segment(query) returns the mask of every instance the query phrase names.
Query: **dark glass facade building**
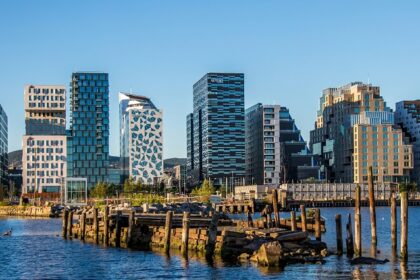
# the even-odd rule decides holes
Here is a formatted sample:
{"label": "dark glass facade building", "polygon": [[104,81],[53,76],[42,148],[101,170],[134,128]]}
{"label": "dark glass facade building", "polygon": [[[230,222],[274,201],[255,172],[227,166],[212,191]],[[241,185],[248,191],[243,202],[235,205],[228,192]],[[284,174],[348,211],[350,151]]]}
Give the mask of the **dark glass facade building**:
{"label": "dark glass facade building", "polygon": [[109,90],[108,73],[77,72],[72,74],[71,88],[70,113],[70,128],[67,141],[68,145],[68,177],[72,177],[87,178],[88,189],[92,187],[97,183],[108,181],[109,149]]}
{"label": "dark glass facade building", "polygon": [[245,175],[245,138],[244,115],[244,74],[238,73],[208,73],[201,78],[193,87],[193,113],[187,117],[188,160],[188,172],[192,178],[194,183],[198,183],[205,178],[211,179],[215,185],[220,185],[228,178],[242,183]]}
{"label": "dark glass facade building", "polygon": [[6,114],[4,110],[0,104],[0,187],[5,187],[8,183],[7,171],[8,169],[8,119]]}

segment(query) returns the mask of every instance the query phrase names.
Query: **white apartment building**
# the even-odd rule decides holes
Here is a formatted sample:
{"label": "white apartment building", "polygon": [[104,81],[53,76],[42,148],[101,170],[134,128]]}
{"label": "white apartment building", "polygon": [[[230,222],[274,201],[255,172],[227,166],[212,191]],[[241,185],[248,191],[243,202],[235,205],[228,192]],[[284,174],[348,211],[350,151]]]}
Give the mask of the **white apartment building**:
{"label": "white apartment building", "polygon": [[26,85],[24,92],[25,117],[26,133],[23,137],[22,146],[22,177],[23,181],[22,188],[22,193],[59,193],[62,185],[67,174],[66,160],[67,156],[65,127],[66,123],[66,90],[64,86],[58,85]]}

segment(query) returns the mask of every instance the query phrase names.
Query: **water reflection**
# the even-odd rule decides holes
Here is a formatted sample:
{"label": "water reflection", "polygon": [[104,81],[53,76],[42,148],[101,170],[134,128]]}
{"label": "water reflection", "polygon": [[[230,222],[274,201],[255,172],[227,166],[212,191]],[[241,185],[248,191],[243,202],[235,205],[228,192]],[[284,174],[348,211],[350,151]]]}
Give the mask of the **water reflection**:
{"label": "water reflection", "polygon": [[[259,267],[253,264],[224,263],[219,257],[209,264],[204,255],[190,251],[186,260],[178,250],[171,250],[169,256],[165,254],[163,250],[155,250],[151,252],[143,252],[131,250],[108,248],[87,243],[83,243],[78,240],[64,240],[57,236],[60,232],[61,221],[57,219],[0,219],[0,233],[13,227],[13,236],[9,238],[0,238],[0,279],[28,279],[32,278],[63,279],[107,279],[172,278],[221,279],[257,279],[264,278],[289,279],[420,279],[420,244],[417,240],[417,234],[420,230],[420,208],[409,208],[409,256],[408,263],[402,263],[391,249],[389,223],[389,208],[377,208],[378,217],[384,217],[383,222],[378,223],[378,258],[391,260],[388,264],[372,266],[366,265],[351,266],[347,257],[329,256],[324,265],[294,264],[276,268],[269,268]],[[327,243],[330,251],[335,251],[336,242],[335,237],[335,215],[339,213],[343,216],[353,212],[352,208],[321,209],[322,216],[326,219],[327,232],[321,238]],[[362,232],[370,233],[370,225],[368,208],[362,208]],[[368,256],[370,247],[370,234],[364,234],[362,238],[363,246],[367,250],[363,252],[363,256]]]}

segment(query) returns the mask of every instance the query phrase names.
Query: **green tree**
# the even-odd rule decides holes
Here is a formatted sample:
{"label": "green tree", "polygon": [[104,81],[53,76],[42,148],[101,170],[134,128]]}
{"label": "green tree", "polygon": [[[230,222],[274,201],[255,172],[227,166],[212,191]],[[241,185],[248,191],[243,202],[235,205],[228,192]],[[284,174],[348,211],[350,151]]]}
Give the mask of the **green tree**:
{"label": "green tree", "polygon": [[109,191],[109,184],[108,184],[104,182],[101,182],[96,184],[96,186],[90,190],[90,197],[97,198],[106,198],[107,195],[108,197]]}
{"label": "green tree", "polygon": [[211,181],[210,181],[206,179],[202,182],[202,184],[200,188],[195,188],[191,193],[192,195],[197,196],[210,196],[210,195],[215,193],[215,189]]}
{"label": "green tree", "polygon": [[405,191],[410,193],[412,192],[416,192],[417,190],[417,184],[414,182],[404,182],[399,184],[399,190],[400,192],[404,192]]}

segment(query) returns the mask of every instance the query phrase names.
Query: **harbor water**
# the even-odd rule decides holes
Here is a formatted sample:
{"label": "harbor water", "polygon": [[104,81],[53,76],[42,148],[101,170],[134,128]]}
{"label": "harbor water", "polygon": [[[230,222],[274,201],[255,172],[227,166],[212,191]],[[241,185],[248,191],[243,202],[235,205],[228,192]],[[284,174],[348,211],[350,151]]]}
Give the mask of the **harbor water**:
{"label": "harbor water", "polygon": [[[147,252],[124,249],[108,248],[82,242],[78,240],[65,240],[60,237],[61,227],[61,219],[36,219],[0,218],[0,234],[12,228],[12,236],[0,236],[0,279],[179,279],[278,279],[420,279],[420,207],[409,207],[409,256],[407,264],[402,264],[392,256],[390,238],[390,207],[378,207],[377,212],[378,258],[391,260],[387,263],[382,265],[350,265],[348,258],[344,256],[340,257],[333,255],[326,258],[325,264],[295,264],[280,268],[270,269],[258,267],[252,264],[245,265],[226,263],[217,259],[211,264],[207,262],[201,256],[193,256],[187,261],[175,252],[167,256],[158,252]],[[344,228],[348,213],[354,214],[353,208],[321,208],[321,215],[325,218],[327,231],[322,237],[327,244],[330,251],[335,251],[335,214],[342,214]],[[369,257],[370,232],[369,209],[365,206],[362,210],[362,231],[364,255]]]}

